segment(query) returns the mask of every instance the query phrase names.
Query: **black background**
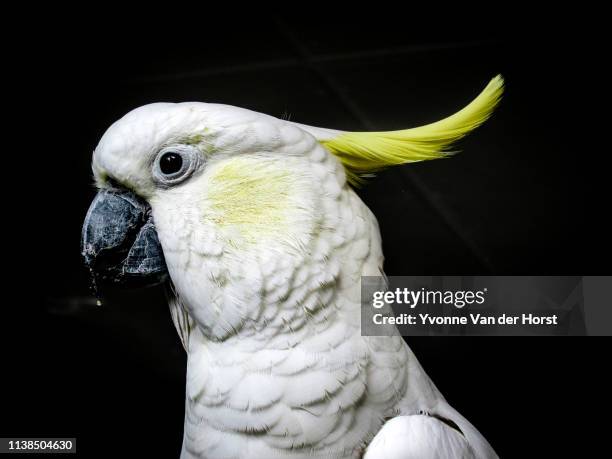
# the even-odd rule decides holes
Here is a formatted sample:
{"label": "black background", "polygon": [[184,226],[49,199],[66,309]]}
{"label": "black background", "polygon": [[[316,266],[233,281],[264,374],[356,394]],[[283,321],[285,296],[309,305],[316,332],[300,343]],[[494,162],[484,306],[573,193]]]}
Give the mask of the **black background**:
{"label": "black background", "polygon": [[[17,143],[4,159],[11,233],[4,241],[6,260],[2,358],[3,364],[0,415],[0,436],[76,436],[81,457],[100,455],[177,457],[181,447],[185,359],[160,290],[106,292],[103,308],[94,306],[79,255],[80,225],[94,192],[89,165],[92,151],[107,126],[132,108],[155,101],[202,101],[232,104],[313,125],[350,130],[406,128],[440,119],[466,105],[497,72],[507,79],[506,97],[492,119],[460,144],[463,152],[450,160],[430,162],[388,170],[358,192],[380,220],[388,275],[566,275],[609,274],[609,193],[606,179],[607,131],[595,127],[603,115],[583,105],[586,100],[599,106],[606,76],[598,73],[597,24],[576,12],[540,11],[452,11],[445,21],[436,13],[381,11],[373,14],[331,16],[303,11],[256,16],[249,13],[185,11],[176,16],[125,18],[119,9],[107,18],[93,9],[76,20],[69,11],[46,17],[43,11],[25,21],[21,34],[5,41],[11,74],[17,81],[6,86],[6,98],[19,97],[6,138]],[[599,456],[594,447],[610,383],[605,370],[610,342],[603,338],[430,338],[422,337],[407,340],[444,396],[482,432],[502,457]],[[8,312],[25,312],[13,320]]]}

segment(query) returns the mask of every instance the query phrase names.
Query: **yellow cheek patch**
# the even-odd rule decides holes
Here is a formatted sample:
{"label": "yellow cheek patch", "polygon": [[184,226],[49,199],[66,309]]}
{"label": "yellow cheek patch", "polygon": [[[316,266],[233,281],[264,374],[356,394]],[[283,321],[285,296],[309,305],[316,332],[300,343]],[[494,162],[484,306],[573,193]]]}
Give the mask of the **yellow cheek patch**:
{"label": "yellow cheek patch", "polygon": [[240,240],[252,242],[286,233],[287,221],[292,208],[293,182],[293,173],[280,167],[276,161],[258,158],[237,157],[226,160],[213,171],[209,180],[205,214],[207,219],[214,222],[221,229],[225,229],[230,236],[236,233]]}

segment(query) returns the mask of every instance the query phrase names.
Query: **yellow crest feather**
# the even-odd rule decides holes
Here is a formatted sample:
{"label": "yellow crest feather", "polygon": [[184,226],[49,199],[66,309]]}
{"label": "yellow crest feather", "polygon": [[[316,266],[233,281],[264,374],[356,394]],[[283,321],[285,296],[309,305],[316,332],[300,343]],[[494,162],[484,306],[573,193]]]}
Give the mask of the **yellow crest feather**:
{"label": "yellow crest feather", "polygon": [[363,182],[362,176],[372,173],[390,166],[445,157],[450,154],[449,147],[488,119],[499,102],[503,93],[504,83],[502,76],[498,75],[492,79],[483,91],[468,105],[458,112],[440,121],[419,127],[404,130],[377,132],[346,132],[332,139],[320,141],[330,152],[339,158],[346,171],[348,180],[353,186]]}

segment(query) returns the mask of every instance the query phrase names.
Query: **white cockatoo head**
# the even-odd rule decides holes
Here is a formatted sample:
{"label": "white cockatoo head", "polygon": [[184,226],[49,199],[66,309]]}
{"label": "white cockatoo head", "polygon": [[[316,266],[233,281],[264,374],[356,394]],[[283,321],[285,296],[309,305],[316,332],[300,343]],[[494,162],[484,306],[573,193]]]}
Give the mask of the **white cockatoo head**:
{"label": "white cockatoo head", "polygon": [[[134,230],[130,248],[143,247],[132,256],[124,256],[124,264],[118,267],[112,263],[117,257],[110,251],[112,271],[107,274],[123,280],[140,282],[147,276],[152,283],[163,279],[167,268],[177,293],[197,321],[210,328],[209,332],[220,338],[261,312],[262,270],[279,261],[294,264],[313,254],[312,239],[321,229],[325,213],[321,206],[337,201],[345,182],[345,173],[339,161],[308,132],[295,124],[255,112],[225,105],[198,103],[163,104],[148,105],[134,110],[110,127],[102,138],[93,155],[93,173],[103,197],[94,208],[114,208],[106,220],[117,222],[134,213],[145,214],[132,220],[147,226],[146,239]],[[119,203],[108,206],[109,199]],[[105,257],[96,256],[98,263]],[[147,248],[152,254],[142,253]]]}
{"label": "white cockatoo head", "polygon": [[93,171],[96,182],[101,189],[115,188],[128,190],[151,205],[162,246],[170,250],[172,242],[186,232],[200,231],[199,250],[226,254],[237,252],[240,258],[264,250],[302,250],[313,227],[315,214],[321,213],[314,207],[317,195],[326,194],[338,195],[345,181],[344,171],[337,160],[309,133],[292,123],[262,114],[230,106],[200,103],[159,103],[141,107],[131,112],[109,128],[102,138],[93,155]]}
{"label": "white cockatoo head", "polygon": [[[484,121],[490,114],[502,93],[502,80],[498,76],[468,107],[438,123],[404,131],[369,133],[350,133],[310,127],[232,106],[201,103],[158,103],[137,108],[112,125],[103,136],[93,154],[92,168],[99,192],[88,212],[83,231],[83,254],[88,265],[98,278],[126,283],[152,284],[165,281],[169,276],[176,292],[195,320],[211,337],[222,339],[249,323],[257,324],[270,319],[262,305],[264,292],[278,300],[288,293],[281,288],[296,271],[289,268],[313,258],[329,265],[337,262],[326,257],[348,202],[342,196],[350,191],[347,182],[358,183],[360,175],[391,165],[443,157],[445,148]],[[329,235],[327,239],[319,237],[322,231]],[[276,290],[266,283],[279,284]]]}

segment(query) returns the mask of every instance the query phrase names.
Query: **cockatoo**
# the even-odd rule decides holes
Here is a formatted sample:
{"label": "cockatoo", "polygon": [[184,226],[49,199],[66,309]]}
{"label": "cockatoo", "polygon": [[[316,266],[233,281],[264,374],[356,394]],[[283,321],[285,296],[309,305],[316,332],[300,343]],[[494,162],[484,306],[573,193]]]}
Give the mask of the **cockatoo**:
{"label": "cockatoo", "polygon": [[351,188],[367,175],[388,166],[444,157],[450,145],[487,120],[502,96],[504,80],[497,75],[469,105],[446,119],[422,127],[388,132],[346,132],[303,125],[237,107],[206,103],[154,103],[133,110],[107,129],[93,153],[92,170],[99,191],[86,215],[82,239],[82,253],[95,279],[142,285],[167,283],[171,316],[188,356],[182,458],[236,459],[241,458],[355,458],[376,459],[442,458],[491,458],[497,455],[481,434],[442,397],[401,336],[367,337],[360,333],[360,276],[384,276],[380,233],[376,218]]}

